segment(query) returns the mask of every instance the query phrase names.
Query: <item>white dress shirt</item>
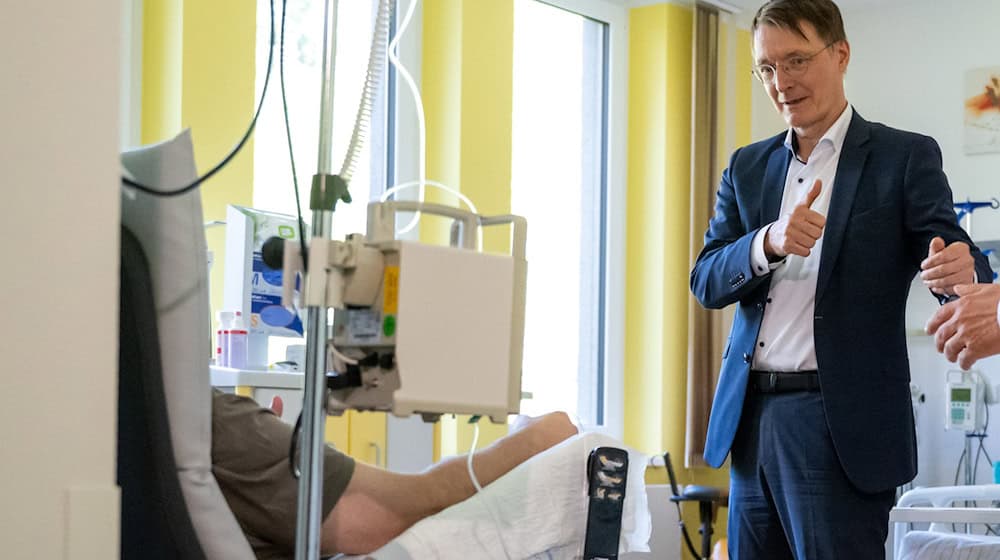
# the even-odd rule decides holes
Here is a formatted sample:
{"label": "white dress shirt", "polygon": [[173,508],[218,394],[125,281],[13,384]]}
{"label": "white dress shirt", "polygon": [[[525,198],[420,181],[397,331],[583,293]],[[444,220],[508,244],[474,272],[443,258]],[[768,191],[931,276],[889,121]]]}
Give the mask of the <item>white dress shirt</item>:
{"label": "white dress shirt", "polygon": [[[752,241],[751,262],[755,276],[772,273],[772,279],[752,362],[753,369],[771,371],[800,371],[817,369],[814,338],[814,308],[819,267],[825,231],[807,257],[792,255],[777,263],[769,263],[764,250],[764,239],[771,225],[760,230]],[[793,149],[793,131],[789,128],[783,145],[794,154],[786,176],[780,212],[781,216],[788,215],[812,188],[816,180],[822,181],[821,192],[810,208],[823,215],[827,215],[837,172],[840,154],[853,113],[849,103],[840,116],[821,138],[804,164]]]}

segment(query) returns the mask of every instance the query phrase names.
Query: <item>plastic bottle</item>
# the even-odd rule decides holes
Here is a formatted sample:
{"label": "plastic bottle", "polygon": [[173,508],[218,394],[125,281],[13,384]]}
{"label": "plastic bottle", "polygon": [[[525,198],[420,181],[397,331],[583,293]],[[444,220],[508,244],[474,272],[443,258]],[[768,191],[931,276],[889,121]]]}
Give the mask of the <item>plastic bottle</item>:
{"label": "plastic bottle", "polygon": [[227,311],[219,311],[217,315],[218,328],[216,332],[215,363],[218,366],[227,367],[229,363],[229,331],[232,327],[233,316],[233,312]]}
{"label": "plastic bottle", "polygon": [[242,315],[241,311],[234,311],[232,323],[227,340],[228,344],[228,361],[227,366],[236,369],[244,369],[247,367],[248,353],[248,331]]}

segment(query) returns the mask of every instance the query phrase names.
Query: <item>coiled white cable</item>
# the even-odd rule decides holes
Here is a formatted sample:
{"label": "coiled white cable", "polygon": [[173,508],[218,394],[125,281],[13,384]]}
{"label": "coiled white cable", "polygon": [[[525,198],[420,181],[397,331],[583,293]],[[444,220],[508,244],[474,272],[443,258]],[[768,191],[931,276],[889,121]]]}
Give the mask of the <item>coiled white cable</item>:
{"label": "coiled white cable", "polygon": [[355,170],[362,146],[368,135],[374,100],[384,66],[393,2],[389,0],[380,0],[378,6],[365,82],[356,117],[355,124],[350,141],[339,175],[345,182],[349,182]]}

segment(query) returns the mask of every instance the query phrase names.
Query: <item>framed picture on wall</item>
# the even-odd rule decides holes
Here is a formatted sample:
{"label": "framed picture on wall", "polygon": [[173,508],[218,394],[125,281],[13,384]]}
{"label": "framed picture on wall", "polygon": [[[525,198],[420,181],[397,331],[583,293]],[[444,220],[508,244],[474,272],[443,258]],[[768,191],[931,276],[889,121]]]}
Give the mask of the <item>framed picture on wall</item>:
{"label": "framed picture on wall", "polygon": [[965,101],[964,105],[965,125],[964,145],[966,154],[974,154],[1000,152],[1000,66],[967,70],[965,80]]}

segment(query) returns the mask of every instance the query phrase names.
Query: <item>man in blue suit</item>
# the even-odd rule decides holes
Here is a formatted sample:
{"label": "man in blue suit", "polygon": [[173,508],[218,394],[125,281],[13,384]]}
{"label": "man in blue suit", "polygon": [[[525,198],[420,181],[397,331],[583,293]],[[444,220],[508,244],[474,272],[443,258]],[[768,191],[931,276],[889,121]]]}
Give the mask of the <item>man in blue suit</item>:
{"label": "man in blue suit", "polygon": [[789,127],[787,132],[737,150],[724,173],[703,249],[691,273],[691,290],[703,305],[712,309],[738,304],[709,423],[705,459],[717,468],[732,454],[729,526],[730,555],[738,559],[881,559],[896,487],[912,479],[916,472],[916,453],[903,313],[911,281],[918,270],[929,289],[942,299],[953,294],[953,286],[993,278],[986,260],[957,223],[939,149],[934,139],[865,121],[847,102],[842,81],[851,55],[839,10],[831,0],[773,0],[760,7],[752,26],[755,73]]}

